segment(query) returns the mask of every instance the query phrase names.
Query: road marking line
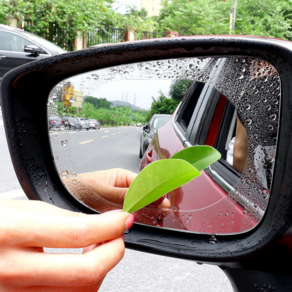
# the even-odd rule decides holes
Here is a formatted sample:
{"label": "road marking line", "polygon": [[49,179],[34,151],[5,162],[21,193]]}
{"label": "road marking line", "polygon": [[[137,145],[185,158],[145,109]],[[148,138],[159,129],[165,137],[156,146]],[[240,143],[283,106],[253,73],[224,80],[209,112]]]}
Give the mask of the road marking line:
{"label": "road marking line", "polygon": [[94,140],[87,140],[89,141],[85,141],[78,144],[84,144],[92,142]]}
{"label": "road marking line", "polygon": [[0,200],[11,199],[22,197],[26,196],[23,190],[22,189],[18,189],[18,190],[9,191],[9,192],[0,193]]}
{"label": "road marking line", "polygon": [[115,133],[111,134],[114,135],[115,135]]}
{"label": "road marking line", "polygon": [[102,138],[108,137],[107,134],[106,136],[102,136]]}
{"label": "road marking line", "polygon": [[107,132],[111,132],[109,131],[103,131],[106,133]]}

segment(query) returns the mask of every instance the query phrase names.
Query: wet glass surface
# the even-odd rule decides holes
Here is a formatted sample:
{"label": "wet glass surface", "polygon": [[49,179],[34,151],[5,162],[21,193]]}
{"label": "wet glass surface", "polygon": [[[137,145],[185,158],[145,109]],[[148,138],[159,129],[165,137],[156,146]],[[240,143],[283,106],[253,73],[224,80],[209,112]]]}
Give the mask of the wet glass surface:
{"label": "wet glass surface", "polygon": [[[175,229],[187,232],[214,234],[231,234],[245,232],[255,227],[261,220],[268,205],[276,151],[281,96],[279,75],[274,67],[265,60],[239,56],[226,58],[189,58],[155,61],[114,67],[87,73],[64,80],[53,89],[48,100],[48,127],[54,161],[61,180],[73,196],[88,206],[100,212],[121,208],[126,185],[121,186],[120,198],[114,197],[106,189],[105,185],[112,183],[113,168],[126,169],[137,173],[153,161],[169,158],[178,151],[190,145],[209,145],[215,147],[222,155],[222,159],[204,170],[201,176],[185,185],[165,195],[164,200],[148,206],[135,213],[136,222],[162,228]],[[153,102],[157,111],[164,114],[166,109],[173,112],[178,104],[177,110],[170,121],[158,129],[150,130],[152,113],[148,113]]]}

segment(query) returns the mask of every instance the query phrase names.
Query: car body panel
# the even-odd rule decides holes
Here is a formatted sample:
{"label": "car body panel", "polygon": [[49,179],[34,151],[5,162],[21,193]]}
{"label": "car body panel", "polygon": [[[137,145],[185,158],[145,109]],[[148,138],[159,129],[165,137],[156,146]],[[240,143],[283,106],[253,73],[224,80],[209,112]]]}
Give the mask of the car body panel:
{"label": "car body panel", "polygon": [[[22,65],[26,63],[38,60],[45,58],[62,53],[66,52],[65,50],[59,49],[56,45],[52,44],[50,46],[50,42],[34,35],[17,28],[13,28],[5,25],[0,25],[0,44],[0,58],[0,80],[9,71],[14,68]],[[12,38],[15,38],[15,44],[21,39],[23,44],[34,45],[40,48],[41,52],[38,56],[34,56],[30,53],[25,52],[14,46],[13,47],[13,43]],[[2,37],[7,37],[7,43],[6,47],[3,40],[1,40]]]}

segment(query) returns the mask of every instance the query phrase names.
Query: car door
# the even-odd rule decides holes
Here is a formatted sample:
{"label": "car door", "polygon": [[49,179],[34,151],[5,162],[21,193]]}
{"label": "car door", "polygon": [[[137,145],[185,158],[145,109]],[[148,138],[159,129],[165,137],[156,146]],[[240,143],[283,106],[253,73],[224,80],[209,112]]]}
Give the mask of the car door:
{"label": "car door", "polygon": [[38,45],[33,42],[15,33],[6,31],[0,30],[0,81],[5,74],[5,73],[14,68],[29,62],[44,58],[50,56],[50,54],[44,50],[39,56],[33,56],[29,53],[24,52],[24,47],[28,45]]}

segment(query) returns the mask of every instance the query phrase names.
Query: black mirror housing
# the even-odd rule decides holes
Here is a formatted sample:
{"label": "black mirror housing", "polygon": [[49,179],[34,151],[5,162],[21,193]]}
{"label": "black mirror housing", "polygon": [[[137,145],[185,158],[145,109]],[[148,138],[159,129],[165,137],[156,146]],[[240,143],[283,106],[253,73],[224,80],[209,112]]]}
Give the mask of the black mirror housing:
{"label": "black mirror housing", "polygon": [[31,55],[35,57],[39,56],[39,55],[42,51],[38,46],[34,45],[26,45],[24,48],[24,52],[30,53]]}
{"label": "black mirror housing", "polygon": [[[291,80],[292,64],[292,46],[291,42],[263,38],[220,36],[200,36],[198,37],[185,37],[149,40],[95,47],[88,49],[60,55],[24,65],[13,70],[6,74],[1,83],[1,101],[6,133],[13,163],[19,180],[24,190],[30,199],[38,199],[66,209],[88,213],[96,213],[96,211],[86,206],[68,193],[57,174],[53,161],[47,129],[46,107],[49,94],[52,88],[59,82],[74,75],[115,65],[129,64],[136,62],[174,58],[209,56],[250,56],[264,59],[273,64],[280,74],[282,91],[281,116],[275,169],[271,191],[271,197],[265,217],[257,227],[244,234],[224,236],[218,236],[215,245],[210,240],[210,235],[184,233],[171,230],[163,230],[141,225],[134,225],[125,238],[126,246],[132,249],[219,265],[225,269],[245,267],[270,272],[289,273],[291,269],[279,264],[284,252],[292,249],[288,243],[291,237],[292,215],[291,177],[292,163],[292,84]],[[20,126],[26,129],[26,133],[16,131]],[[291,259],[291,253],[285,256],[286,261]]]}

